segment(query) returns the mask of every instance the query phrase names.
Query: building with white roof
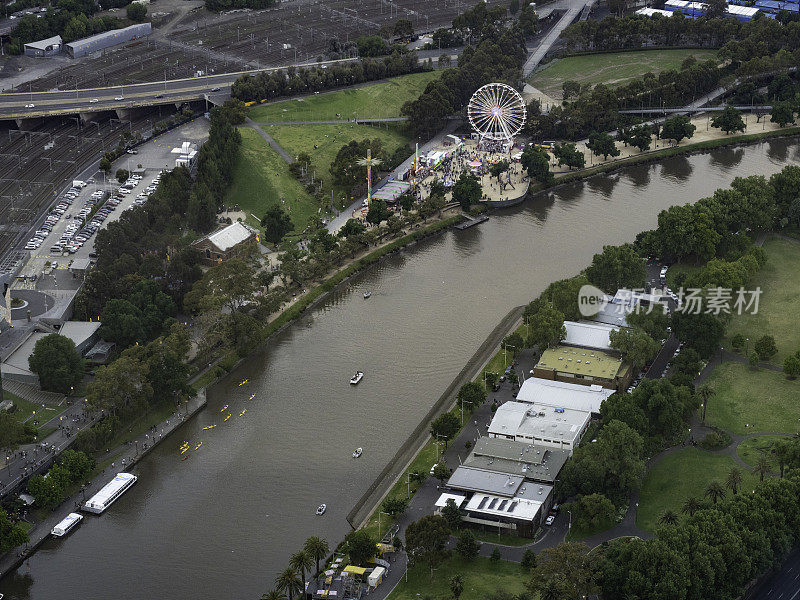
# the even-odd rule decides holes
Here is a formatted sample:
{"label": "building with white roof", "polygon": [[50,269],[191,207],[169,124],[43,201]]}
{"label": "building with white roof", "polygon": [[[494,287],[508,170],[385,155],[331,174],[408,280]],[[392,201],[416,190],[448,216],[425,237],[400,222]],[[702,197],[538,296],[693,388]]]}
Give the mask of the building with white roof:
{"label": "building with white roof", "polygon": [[489,426],[488,437],[496,437],[565,450],[571,453],[581,440],[591,419],[591,412],[517,401],[503,403],[497,410]]}
{"label": "building with white roof", "polygon": [[634,14],[650,17],[660,15],[665,17],[669,17],[673,16],[674,12],[646,7],[637,10]]}
{"label": "building with white roof", "polygon": [[607,351],[612,350],[610,343],[610,333],[619,329],[620,327],[599,322],[591,322],[583,321],[579,322],[571,321],[564,321],[564,326],[567,334],[562,342],[565,345],[596,349]]}
{"label": "building with white roof", "polygon": [[244,253],[257,242],[257,232],[246,225],[237,221],[196,241],[192,245],[201,253],[204,264],[212,266]]}
{"label": "building with white roof", "polygon": [[601,403],[615,391],[596,384],[590,386],[535,377],[530,377],[522,383],[516,397],[516,401],[582,411],[594,414],[599,414]]}
{"label": "building with white roof", "polygon": [[62,40],[61,36],[57,35],[49,38],[24,44],[24,53],[26,56],[39,57],[43,57],[54,56],[60,54],[62,49]]}

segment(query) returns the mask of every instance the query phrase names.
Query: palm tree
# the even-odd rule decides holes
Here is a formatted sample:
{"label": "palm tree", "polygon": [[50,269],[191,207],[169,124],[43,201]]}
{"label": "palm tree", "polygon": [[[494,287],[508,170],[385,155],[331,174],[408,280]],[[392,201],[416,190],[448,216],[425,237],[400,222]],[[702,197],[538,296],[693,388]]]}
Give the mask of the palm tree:
{"label": "palm tree", "polygon": [[315,536],[311,536],[305,541],[303,549],[315,562],[316,567],[315,575],[319,575],[320,570],[319,567],[319,562],[326,557],[329,552],[329,546],[326,540]]}
{"label": "palm tree", "polygon": [[729,472],[725,484],[725,486],[730,489],[734,495],[736,495],[739,487],[742,483],[743,479],[741,470],[737,467],[733,467]]}
{"label": "palm tree", "polygon": [[305,583],[306,579],[306,569],[310,570],[311,567],[314,566],[314,559],[304,550],[300,550],[291,555],[289,562],[289,566],[301,573],[302,582]]}
{"label": "palm tree", "polygon": [[288,600],[293,600],[295,593],[301,594],[303,590],[303,583],[299,578],[297,570],[291,567],[288,567],[276,577],[275,583],[279,592],[288,592]]}
{"label": "palm tree", "polygon": [[455,600],[459,600],[460,595],[463,591],[464,584],[463,579],[460,575],[456,575],[451,578],[450,583],[450,588],[452,593]]}
{"label": "palm tree", "polygon": [[780,477],[783,479],[786,465],[789,459],[790,453],[789,442],[785,438],[777,441],[773,444],[772,449],[778,463],[780,471]]}
{"label": "palm tree", "polygon": [[261,600],[287,600],[286,595],[283,593],[276,590],[271,590],[261,596]]}
{"label": "palm tree", "polygon": [[725,496],[725,489],[719,481],[713,479],[706,488],[705,495],[711,499],[713,504],[716,504],[718,500]]}
{"label": "palm tree", "polygon": [[667,525],[673,525],[677,524],[678,520],[678,515],[674,511],[670,509],[665,509],[661,514],[659,518],[659,523]]}
{"label": "palm tree", "polygon": [[690,517],[693,516],[696,511],[700,509],[702,505],[698,499],[694,496],[690,496],[684,503],[682,508],[682,512],[689,514]]}
{"label": "palm tree", "polygon": [[758,459],[754,470],[760,475],[760,481],[763,482],[764,476],[771,472],[771,465],[769,460],[766,456],[762,454]]}
{"label": "palm tree", "polygon": [[711,398],[715,393],[713,389],[709,385],[704,385],[699,388],[697,392],[701,399],[703,403],[703,407],[702,424],[705,425],[706,411],[708,403]]}

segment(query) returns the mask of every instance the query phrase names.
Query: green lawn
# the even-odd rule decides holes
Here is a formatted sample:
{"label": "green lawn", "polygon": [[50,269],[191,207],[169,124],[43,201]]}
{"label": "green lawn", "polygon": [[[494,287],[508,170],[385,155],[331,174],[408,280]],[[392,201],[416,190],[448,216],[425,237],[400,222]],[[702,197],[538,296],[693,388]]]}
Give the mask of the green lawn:
{"label": "green lawn", "polygon": [[389,81],[363,87],[313,95],[295,100],[290,100],[252,107],[249,112],[250,118],[257,122],[280,122],[304,120],[320,120],[349,119],[357,117],[393,117],[400,116],[400,109],[404,103],[417,98],[429,82],[439,76],[438,72],[424,72],[397,77]]}
{"label": "green lawn", "polygon": [[433,600],[449,600],[453,598],[450,588],[450,579],[458,573],[463,579],[463,590],[460,600],[484,600],[486,596],[499,590],[503,590],[515,594],[525,591],[527,580],[519,564],[503,561],[494,562],[487,558],[480,557],[468,563],[456,555],[441,564],[434,572],[432,578],[429,568],[423,565],[413,567],[408,570],[408,582],[403,581],[392,591],[387,600],[418,600],[422,598]]}
{"label": "green lawn", "polygon": [[62,407],[55,407],[47,405],[43,408],[41,404],[37,404],[20,398],[4,390],[4,399],[8,399],[12,400],[17,408],[12,414],[19,422],[27,422],[30,420],[36,420],[40,428],[47,422],[56,416],[60,414],[66,409],[66,405]]}
{"label": "green lawn", "polygon": [[534,539],[513,535],[493,533],[490,531],[481,531],[473,527],[471,529],[477,539],[484,542],[488,542],[501,545],[510,546],[526,546],[532,543]]}
{"label": "green lawn", "polygon": [[306,192],[302,184],[291,175],[285,162],[256,131],[248,127],[241,127],[242,141],[241,153],[234,170],[233,182],[225,199],[225,204],[230,205],[236,204],[247,213],[247,222],[254,226],[260,226],[260,219],[269,207],[285,199],[283,208],[289,212],[297,231],[302,231],[311,216],[317,213],[318,205],[315,199]]}
{"label": "green lawn", "polygon": [[778,471],[778,465],[772,456],[771,449],[774,443],[779,440],[784,438],[784,436],[777,436],[767,435],[747,439],[741,442],[737,449],[738,456],[745,462],[755,468],[758,459],[765,454],[770,461],[775,471]]}
{"label": "green lawn", "polygon": [[[398,126],[383,127],[351,124],[329,124],[325,125],[265,125],[261,127],[278,142],[289,154],[296,156],[302,152],[309,153],[317,178],[322,178],[325,197],[330,198],[332,186],[330,171],[330,166],[341,147],[354,140],[358,141],[379,138],[388,155],[392,154],[397,148],[408,145],[409,139]],[[347,190],[334,188],[335,198],[341,207],[349,205],[353,199],[345,198]],[[412,154],[410,148],[407,153]]]}
{"label": "green lawn", "polygon": [[554,98],[562,99],[562,84],[566,81],[578,81],[581,85],[602,83],[612,86],[622,85],[649,72],[657,73],[671,69],[679,69],[682,62],[687,56],[693,55],[699,60],[707,60],[715,56],[716,50],[686,49],[669,49],[667,50],[649,50],[630,52],[619,52],[568,57],[551,63],[528,79],[531,85]]}
{"label": "green lawn", "polygon": [[753,290],[759,287],[762,291],[757,314],[744,314],[733,318],[726,332],[725,347],[730,350],[730,337],[739,333],[750,339],[749,348],[752,352],[754,341],[765,335],[773,335],[779,352],[770,361],[781,366],[786,356],[800,350],[800,330],[795,323],[795,317],[800,311],[800,285],[796,276],[800,271],[800,243],[780,238],[769,238],[763,246],[769,258],[768,262],[754,277],[748,287]]}
{"label": "green lawn", "polygon": [[790,381],[780,373],[764,369],[755,370],[744,364],[729,362],[716,367],[707,382],[716,392],[710,400],[707,411],[707,423],[735,433],[742,434],[763,432],[786,433],[793,433],[797,431],[800,418],[800,404],[796,401],[800,393],[800,381]]}
{"label": "green lawn", "polygon": [[[636,522],[639,527],[652,533],[658,525],[658,518],[663,510],[671,509],[680,515],[682,506],[687,497],[694,496],[705,502],[704,492],[710,480],[717,479],[723,484],[730,469],[737,465],[733,459],[725,455],[712,453],[692,447],[688,447],[669,455],[656,464],[648,473],[643,483],[641,490]],[[758,477],[749,471],[742,470],[743,480],[742,489],[749,492],[758,481]]]}

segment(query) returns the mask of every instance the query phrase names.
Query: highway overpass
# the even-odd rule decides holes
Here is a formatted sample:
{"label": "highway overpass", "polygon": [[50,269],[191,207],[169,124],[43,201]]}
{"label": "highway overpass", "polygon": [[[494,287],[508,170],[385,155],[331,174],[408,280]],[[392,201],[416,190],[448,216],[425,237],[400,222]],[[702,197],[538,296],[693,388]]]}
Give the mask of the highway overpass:
{"label": "highway overpass", "polygon": [[[200,100],[210,96],[224,98],[229,94],[231,85],[243,74],[286,70],[286,66],[252,71],[237,72],[182,79],[99,88],[37,92],[8,92],[0,94],[0,119],[28,119],[73,114],[89,114],[101,111],[119,110]],[[358,59],[340,59],[318,63],[305,63],[293,66],[300,67],[312,67],[352,61]]]}

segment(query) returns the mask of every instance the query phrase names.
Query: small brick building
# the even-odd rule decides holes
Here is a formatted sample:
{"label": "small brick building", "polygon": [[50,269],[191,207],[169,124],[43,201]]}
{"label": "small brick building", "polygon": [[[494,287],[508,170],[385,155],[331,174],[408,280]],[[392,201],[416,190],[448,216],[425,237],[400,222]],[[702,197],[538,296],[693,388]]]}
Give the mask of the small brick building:
{"label": "small brick building", "polygon": [[203,237],[192,244],[201,254],[203,264],[211,266],[246,253],[250,248],[257,243],[257,232],[239,221],[225,227]]}

